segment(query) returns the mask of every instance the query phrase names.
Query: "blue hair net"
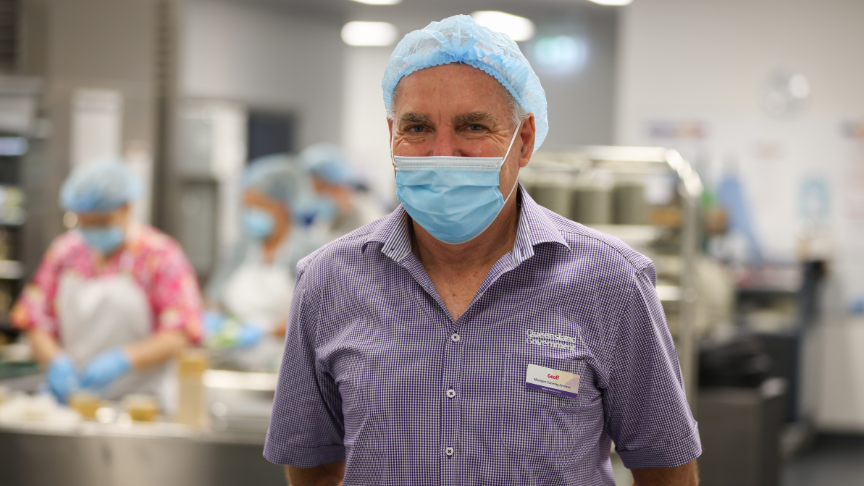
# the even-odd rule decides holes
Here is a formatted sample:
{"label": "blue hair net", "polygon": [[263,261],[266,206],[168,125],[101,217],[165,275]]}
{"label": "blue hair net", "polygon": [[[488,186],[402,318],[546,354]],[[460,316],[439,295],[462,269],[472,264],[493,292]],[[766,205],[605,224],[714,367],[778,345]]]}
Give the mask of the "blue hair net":
{"label": "blue hair net", "polygon": [[105,160],[90,163],[86,163],[75,168],[63,183],[60,193],[60,205],[65,210],[78,213],[99,212],[114,210],[135,199],[140,195],[142,188],[141,183],[129,169],[125,163],[118,160]]}
{"label": "blue hair net", "polygon": [[321,178],[328,183],[342,185],[352,185],[357,182],[354,172],[350,166],[345,153],[337,146],[330,144],[316,144],[307,148],[300,153],[300,159],[304,167],[308,172]]}
{"label": "blue hair net", "polygon": [[287,207],[291,207],[300,194],[301,188],[301,176],[297,169],[295,160],[290,156],[283,154],[262,157],[251,162],[242,177],[242,185],[244,190],[254,190],[283,203]]}
{"label": "blue hair net", "polygon": [[534,114],[536,127],[535,151],[541,146],[548,133],[547,103],[545,93],[537,76],[515,42],[505,34],[493,31],[476,23],[470,16],[456,15],[437,22],[433,22],[423,29],[409,33],[399,42],[391,56],[382,81],[385,109],[390,112],[393,94],[401,78],[421,69],[452,63],[468,64],[481,70],[492,76],[501,83],[524,109]]}

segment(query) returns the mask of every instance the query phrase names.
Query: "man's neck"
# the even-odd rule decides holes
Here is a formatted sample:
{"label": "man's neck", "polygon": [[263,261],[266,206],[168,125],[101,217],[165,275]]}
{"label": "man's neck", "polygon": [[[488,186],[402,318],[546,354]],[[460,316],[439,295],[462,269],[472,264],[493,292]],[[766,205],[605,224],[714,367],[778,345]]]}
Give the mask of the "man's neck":
{"label": "man's neck", "polygon": [[412,220],[411,233],[412,250],[428,271],[433,267],[438,271],[444,270],[461,273],[485,269],[486,271],[504,255],[511,251],[515,243],[519,223],[520,211],[515,196],[505,206],[490,226],[482,233],[474,239],[462,244],[452,245],[437,240]]}

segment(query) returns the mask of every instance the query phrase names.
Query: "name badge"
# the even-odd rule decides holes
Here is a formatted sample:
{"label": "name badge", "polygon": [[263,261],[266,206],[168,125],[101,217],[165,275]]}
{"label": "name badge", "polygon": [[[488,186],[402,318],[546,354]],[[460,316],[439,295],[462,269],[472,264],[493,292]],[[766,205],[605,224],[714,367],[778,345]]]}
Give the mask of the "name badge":
{"label": "name badge", "polygon": [[575,398],[578,396],[578,392],[580,379],[579,375],[540,366],[532,364],[528,364],[526,375],[526,386],[530,388]]}

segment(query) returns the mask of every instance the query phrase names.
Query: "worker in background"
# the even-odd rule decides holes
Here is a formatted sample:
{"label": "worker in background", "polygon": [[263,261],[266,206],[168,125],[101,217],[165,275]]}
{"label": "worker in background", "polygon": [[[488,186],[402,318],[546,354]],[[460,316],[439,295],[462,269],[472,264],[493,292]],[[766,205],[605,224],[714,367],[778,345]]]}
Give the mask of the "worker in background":
{"label": "worker in background", "polygon": [[335,145],[327,144],[315,144],[303,150],[300,155],[301,163],[310,176],[317,198],[315,217],[322,219],[328,230],[330,239],[336,239],[386,215],[382,207],[365,194],[359,191],[360,182],[351,166],[345,153]]}
{"label": "worker in background", "polygon": [[317,239],[294,221],[295,204],[308,189],[304,187],[304,178],[295,161],[286,155],[273,155],[252,162],[242,177],[242,222],[243,236],[232,252],[217,268],[206,289],[209,306],[219,311],[207,313],[208,336],[224,334],[225,327],[234,323],[239,324],[236,342],[238,349],[234,350],[230,360],[234,366],[251,371],[276,371],[281,358],[282,344],[294,286],[296,266],[300,259],[317,249],[324,241]]}
{"label": "worker in background", "polygon": [[59,402],[65,402],[72,392],[83,389],[104,393],[106,399],[118,399],[129,393],[145,393],[165,397],[169,357],[200,338],[201,297],[195,274],[180,246],[171,238],[150,226],[134,221],[129,207],[140,194],[142,186],[122,161],[103,161],[78,166],[63,184],[60,196],[61,208],[77,215],[77,226],[56,238],[51,244],[40,265],[11,312],[12,323],[27,333],[36,359],[47,366],[47,385]]}

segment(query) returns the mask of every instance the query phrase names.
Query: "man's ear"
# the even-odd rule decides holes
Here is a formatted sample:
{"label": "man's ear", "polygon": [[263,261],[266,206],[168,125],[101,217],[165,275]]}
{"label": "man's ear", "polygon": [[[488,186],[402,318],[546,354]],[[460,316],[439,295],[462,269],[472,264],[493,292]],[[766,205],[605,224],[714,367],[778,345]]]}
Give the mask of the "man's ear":
{"label": "man's ear", "polygon": [[522,142],[522,147],[520,153],[520,159],[519,163],[521,169],[527,166],[533,153],[536,139],[536,132],[535,119],[533,113],[529,113],[522,122],[519,135]]}

